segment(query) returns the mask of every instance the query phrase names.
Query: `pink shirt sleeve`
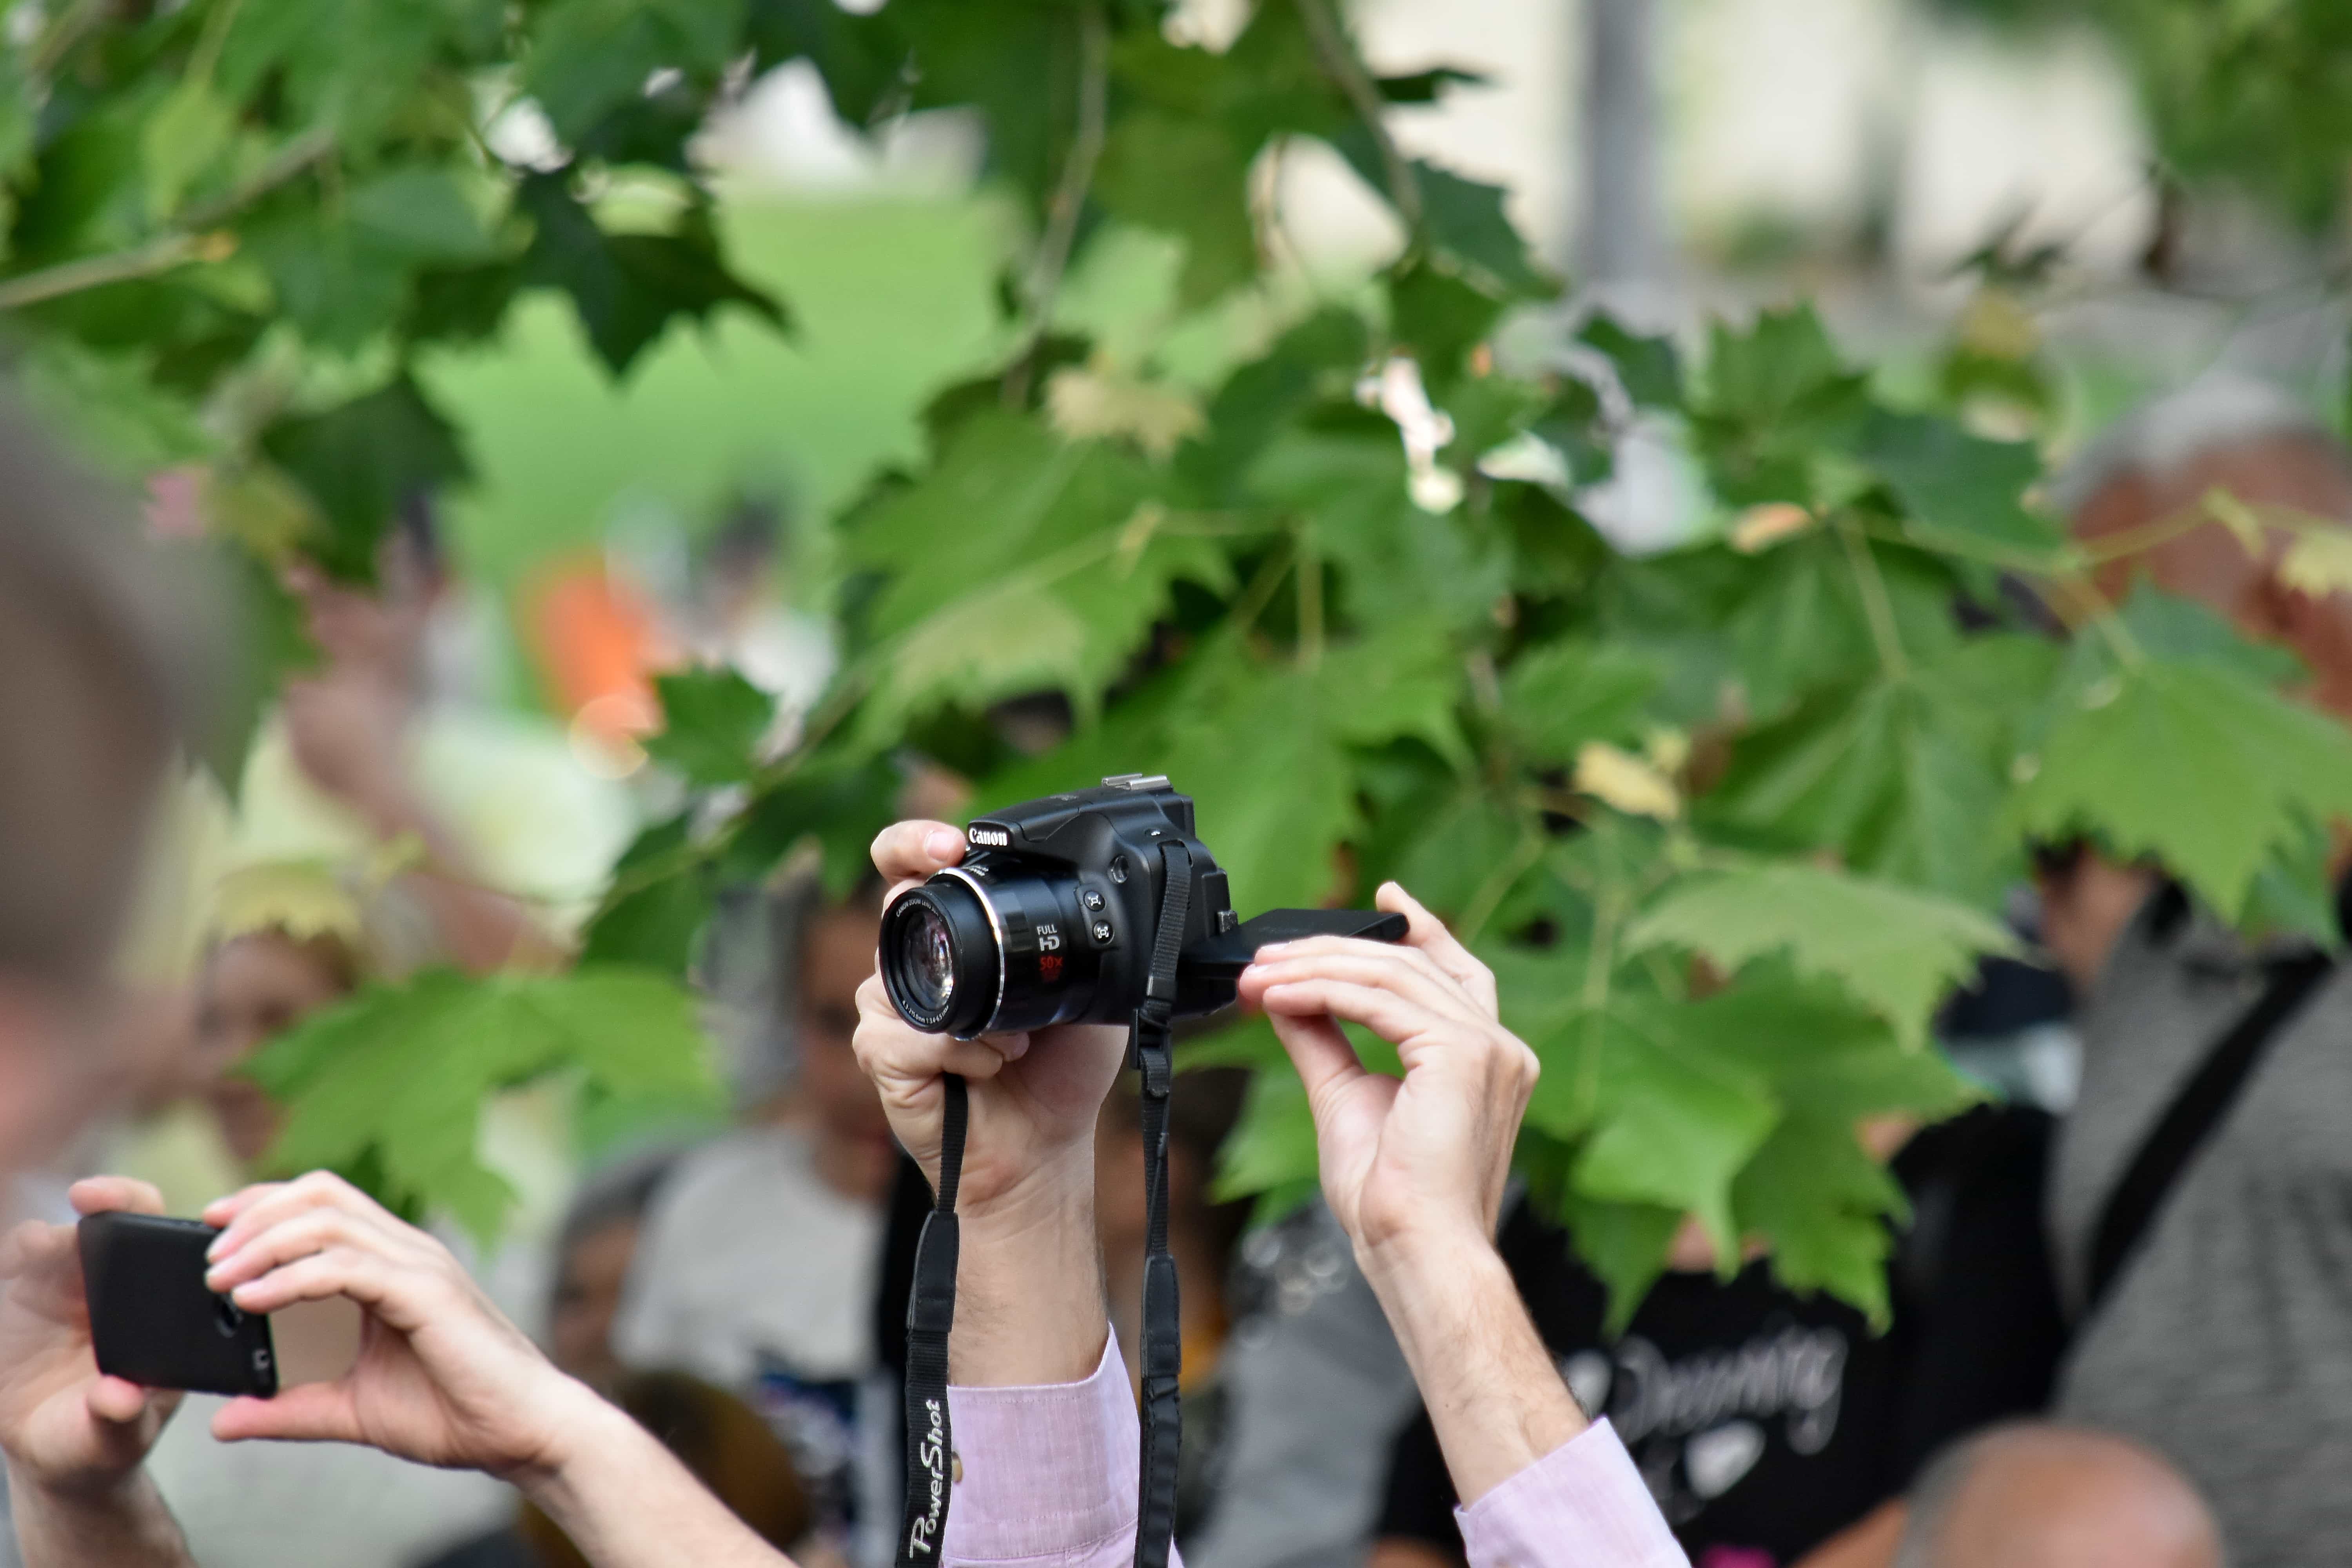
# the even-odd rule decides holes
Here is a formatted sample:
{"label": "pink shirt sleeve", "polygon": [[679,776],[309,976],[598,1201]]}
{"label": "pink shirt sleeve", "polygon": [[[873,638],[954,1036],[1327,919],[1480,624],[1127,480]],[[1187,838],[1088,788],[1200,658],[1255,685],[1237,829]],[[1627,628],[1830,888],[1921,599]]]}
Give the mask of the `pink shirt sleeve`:
{"label": "pink shirt sleeve", "polygon": [[1471,1568],[1676,1568],[1688,1564],[1629,1455],[1605,1418],[1499,1485],[1457,1513]]}
{"label": "pink shirt sleeve", "polygon": [[956,1474],[944,1534],[942,1561],[949,1565],[1022,1563],[1024,1568],[1126,1568],[1133,1560],[1138,1509],[1139,1422],[1134,1396],[1113,1336],[1094,1375],[1076,1384],[1015,1387],[950,1387],[949,1396]]}

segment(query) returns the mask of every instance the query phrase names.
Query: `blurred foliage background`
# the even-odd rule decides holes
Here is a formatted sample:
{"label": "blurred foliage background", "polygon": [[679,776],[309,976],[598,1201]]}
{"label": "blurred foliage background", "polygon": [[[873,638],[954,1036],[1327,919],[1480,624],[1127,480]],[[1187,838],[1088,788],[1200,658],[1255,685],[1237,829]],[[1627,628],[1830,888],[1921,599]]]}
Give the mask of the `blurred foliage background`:
{"label": "blurred foliage background", "polygon": [[[1961,29],[1969,47],[2088,48],[2133,95],[2148,139],[2124,195],[2131,243],[2092,255],[2106,207],[2049,226],[2025,203],[1921,268],[1893,215],[1916,171],[1864,158],[1851,211],[1757,210],[1668,242],[1667,182],[1619,179],[1676,115],[1601,67],[1560,101],[1586,120],[1580,255],[1521,194],[1425,151],[1407,134],[1487,81],[1447,57],[1375,61],[1357,16],[1327,0],[1179,7],[1158,0],[15,0],[0,64],[0,310],[24,383],[115,472],[194,487],[208,551],[243,583],[250,674],[208,760],[226,782],[303,647],[278,576],[298,557],[363,584],[404,506],[436,505],[465,576],[501,608],[501,700],[551,710],[635,787],[646,824],[614,868],[564,974],[465,980],[442,970],[374,988],[279,1043],[255,1069],[294,1112],[278,1157],[350,1169],[393,1199],[496,1230],[507,1198],[471,1131],[485,1095],[555,1073],[656,1097],[690,1091],[698,1070],[688,1004],[715,900],[817,844],[838,887],[916,780],[962,780],[970,810],[1132,770],[1171,774],[1247,907],[1357,899],[1398,876],[1496,963],[1510,1019],[1546,1062],[1520,1163],[1628,1310],[1692,1215],[1727,1270],[1759,1239],[1782,1279],[1881,1310],[1893,1184],[1856,1135],[1873,1119],[1940,1117],[1977,1096],[1929,1037],[1946,992],[2017,941],[2000,917],[2034,843],[2089,836],[2120,856],[2157,855],[2211,905],[2249,925],[2326,926],[2323,825],[2352,807],[2352,740],[2279,695],[2280,666],[2200,612],[2145,590],[2115,605],[2091,573],[2206,520],[2289,530],[2311,585],[2352,585],[2315,520],[2207,508],[2096,552],[2069,542],[2042,501],[2047,468],[2152,369],[2094,349],[2151,292],[2256,315],[2285,292],[2332,324],[2308,385],[2341,405],[2340,252],[2352,25],[2321,1],[1964,0],[1876,8],[1893,27]],[[745,503],[784,514],[785,553],[761,592],[829,628],[836,668],[805,695],[755,684],[711,650],[675,649],[643,672],[644,713],[603,733],[525,647],[535,592],[579,551],[655,579]],[[856,199],[764,193],[729,151],[778,79],[823,89],[808,142],[932,172]],[[1244,1023],[1192,1051],[1261,1068],[1223,1181],[1281,1205],[1312,1187],[1304,1100],[1265,1030]],[[1756,26],[1769,6],[1690,4],[1678,26]],[[2286,278],[2231,296],[2213,276]]]}

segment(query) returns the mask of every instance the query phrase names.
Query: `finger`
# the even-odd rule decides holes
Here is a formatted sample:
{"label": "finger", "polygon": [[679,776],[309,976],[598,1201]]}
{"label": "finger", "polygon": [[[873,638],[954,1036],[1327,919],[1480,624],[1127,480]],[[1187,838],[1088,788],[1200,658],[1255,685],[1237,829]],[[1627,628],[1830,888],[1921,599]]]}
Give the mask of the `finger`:
{"label": "finger", "polygon": [[413,1266],[433,1263],[432,1254],[373,1224],[368,1217],[321,1206],[295,1215],[258,1233],[213,1263],[205,1277],[206,1288],[222,1294],[297,1259],[334,1248],[351,1248]]}
{"label": "finger", "polygon": [[1269,987],[1263,993],[1259,1003],[1271,1018],[1325,1016],[1362,1025],[1406,1052],[1430,1035],[1458,1037],[1465,1033],[1461,1020],[1444,1018],[1383,987],[1330,979],[1308,979]]}
{"label": "finger", "polygon": [[963,858],[964,838],[961,832],[945,823],[919,819],[897,823],[884,829],[872,843],[871,857],[877,871],[890,883],[923,879],[944,867],[955,865]]}
{"label": "finger", "polygon": [[295,1259],[230,1291],[232,1301],[248,1312],[274,1312],[296,1302],[346,1298],[371,1310],[389,1327],[407,1333],[425,1324],[446,1281],[429,1268],[413,1265],[396,1266],[381,1257],[356,1247],[338,1246]]}
{"label": "finger", "polygon": [[1279,955],[1271,961],[1260,960],[1244,973],[1239,988],[1242,1000],[1248,1003],[1274,985],[1331,979],[1387,989],[1436,1014],[1479,1026],[1489,1021],[1475,1001],[1455,979],[1437,969],[1424,955],[1354,942],[1330,950]]}
{"label": "finger", "polygon": [[1387,881],[1376,891],[1375,907],[1384,911],[1404,914],[1408,921],[1407,941],[1465,986],[1478,1000],[1490,1019],[1499,1016],[1497,986],[1491,969],[1468,951],[1442,921],[1396,882]]}
{"label": "finger", "polygon": [[68,1199],[77,1214],[86,1215],[104,1212],[125,1212],[153,1215],[163,1215],[165,1205],[160,1191],[149,1183],[121,1176],[98,1176],[75,1182],[68,1190]]}
{"label": "finger", "polygon": [[213,1436],[223,1441],[269,1439],[292,1441],[331,1441],[357,1443],[364,1441],[352,1389],[341,1383],[299,1384],[266,1400],[245,1395],[231,1401],[215,1413],[212,1425]]}
{"label": "finger", "polygon": [[225,1229],[233,1224],[236,1218],[256,1205],[290,1186],[288,1182],[269,1182],[251,1184],[236,1192],[214,1199],[202,1212],[201,1216],[206,1224]]}
{"label": "finger", "polygon": [[214,1239],[206,1256],[217,1262],[268,1228],[316,1208],[331,1208],[407,1230],[404,1225],[342,1178],[322,1170],[310,1172],[290,1182],[257,1185],[220,1202],[205,1212],[208,1219],[216,1212],[230,1215],[222,1235]]}
{"label": "finger", "polygon": [[1343,1033],[1328,1016],[1275,1016],[1269,1020],[1307,1090],[1310,1107],[1323,1103],[1327,1094],[1370,1075]]}

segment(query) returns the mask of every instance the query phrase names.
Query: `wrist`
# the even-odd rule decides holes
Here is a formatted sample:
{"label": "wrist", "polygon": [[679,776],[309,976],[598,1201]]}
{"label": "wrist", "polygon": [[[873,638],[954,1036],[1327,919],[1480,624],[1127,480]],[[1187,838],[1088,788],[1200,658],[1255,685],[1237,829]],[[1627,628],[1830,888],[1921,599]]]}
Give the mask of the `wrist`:
{"label": "wrist", "polygon": [[1432,1420],[1460,1499],[1465,1506],[1580,1433],[1588,1425],[1527,1312],[1508,1267],[1481,1228],[1456,1226],[1446,1232],[1400,1233],[1376,1247],[1358,1247],[1359,1260],[1397,1338]]}
{"label": "wrist", "polygon": [[1097,1370],[1108,1330],[1096,1220],[1091,1142],[1030,1169],[1023,1180],[981,1203],[959,1204],[958,1300],[950,1355],[950,1378],[966,1386],[1023,1386],[1081,1382]]}
{"label": "wrist", "polygon": [[141,1463],[122,1469],[87,1468],[61,1470],[38,1466],[10,1452],[4,1457],[9,1497],[18,1500],[36,1493],[64,1506],[79,1508],[108,1508],[139,1490],[146,1482]]}
{"label": "wrist", "polygon": [[532,1453],[505,1466],[488,1468],[494,1475],[514,1486],[555,1518],[559,1506],[593,1486],[601,1468],[616,1463],[626,1467],[628,1451],[639,1440],[650,1440],[641,1426],[625,1413],[571,1376],[555,1373],[556,1384],[538,1404],[544,1413],[546,1434]]}

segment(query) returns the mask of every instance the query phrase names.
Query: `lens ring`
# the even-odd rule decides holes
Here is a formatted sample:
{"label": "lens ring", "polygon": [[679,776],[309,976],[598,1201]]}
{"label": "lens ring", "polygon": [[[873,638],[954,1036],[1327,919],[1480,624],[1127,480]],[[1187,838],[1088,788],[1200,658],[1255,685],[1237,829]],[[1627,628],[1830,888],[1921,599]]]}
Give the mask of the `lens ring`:
{"label": "lens ring", "polygon": [[942,875],[904,894],[886,910],[879,936],[879,971],[891,1002],[907,1022],[920,1030],[969,1036],[977,1033],[995,1010],[1002,962],[1001,945],[984,900],[959,879]]}

